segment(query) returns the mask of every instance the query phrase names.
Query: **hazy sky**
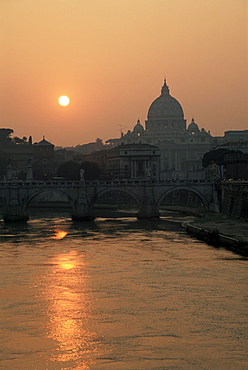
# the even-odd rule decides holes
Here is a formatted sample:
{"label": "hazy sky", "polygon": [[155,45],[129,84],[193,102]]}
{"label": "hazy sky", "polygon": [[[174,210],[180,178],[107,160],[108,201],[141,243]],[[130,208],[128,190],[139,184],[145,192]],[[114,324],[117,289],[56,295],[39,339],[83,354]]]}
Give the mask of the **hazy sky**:
{"label": "hazy sky", "polygon": [[[132,129],[139,117],[143,125],[150,105],[159,95],[165,76],[171,93],[182,105],[187,123],[194,117],[199,126],[211,131],[211,135],[223,135],[224,131],[248,129],[248,87],[247,0],[41,0],[0,0],[1,75],[0,118],[0,128],[13,128],[15,137],[33,136],[33,141],[40,141],[43,135],[55,145],[70,146],[94,141],[98,137],[104,140],[120,136],[121,126],[124,131]],[[71,102],[67,107],[58,106],[57,98],[63,94],[70,96]]]}

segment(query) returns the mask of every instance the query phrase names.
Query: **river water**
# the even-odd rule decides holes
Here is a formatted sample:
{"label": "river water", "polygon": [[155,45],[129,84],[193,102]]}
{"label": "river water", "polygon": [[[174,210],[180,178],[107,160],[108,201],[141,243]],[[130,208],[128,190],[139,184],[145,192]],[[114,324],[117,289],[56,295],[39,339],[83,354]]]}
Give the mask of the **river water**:
{"label": "river water", "polygon": [[149,369],[248,369],[247,348],[247,259],[222,249],[217,249],[189,237],[180,224],[186,219],[181,216],[167,217],[154,221],[137,220],[133,218],[99,218],[89,223],[72,223],[68,216],[33,218],[25,225],[7,225],[0,223],[0,284],[1,290],[0,315],[0,368],[13,370],[54,369],[144,370]]}

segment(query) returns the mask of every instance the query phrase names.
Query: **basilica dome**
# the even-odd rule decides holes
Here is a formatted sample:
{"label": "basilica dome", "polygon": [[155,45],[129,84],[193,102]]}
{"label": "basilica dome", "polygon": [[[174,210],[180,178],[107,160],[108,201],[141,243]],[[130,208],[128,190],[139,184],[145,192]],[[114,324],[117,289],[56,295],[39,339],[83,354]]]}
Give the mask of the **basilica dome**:
{"label": "basilica dome", "polygon": [[144,131],[144,127],[140,124],[140,120],[138,120],[136,125],[134,127],[133,132],[137,133],[138,134],[142,134]]}
{"label": "basilica dome", "polygon": [[148,120],[161,120],[170,118],[175,119],[183,119],[184,115],[183,110],[179,102],[174,98],[170,95],[169,89],[166,83],[166,80],[164,80],[164,84],[161,91],[161,95],[158,98],[154,100],[150,107],[148,111]]}
{"label": "basilica dome", "polygon": [[188,131],[192,133],[192,132],[197,133],[195,132],[199,132],[199,128],[197,124],[195,122],[193,117],[192,120],[188,127]]}

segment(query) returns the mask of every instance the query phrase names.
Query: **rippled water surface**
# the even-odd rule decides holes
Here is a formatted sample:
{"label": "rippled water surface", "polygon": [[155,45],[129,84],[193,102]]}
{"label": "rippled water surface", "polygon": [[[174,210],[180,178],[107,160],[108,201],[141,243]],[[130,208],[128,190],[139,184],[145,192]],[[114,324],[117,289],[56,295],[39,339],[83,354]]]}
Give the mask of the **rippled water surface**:
{"label": "rippled water surface", "polygon": [[38,218],[31,220],[25,225],[11,225],[0,224],[0,284],[1,290],[0,315],[0,369],[101,369],[105,370],[184,369],[247,369],[247,301],[247,260],[226,250],[217,249],[190,238],[181,226],[182,218],[170,219],[165,218],[155,221],[139,221],[134,218],[105,219],[100,218],[91,223],[73,224],[68,217]]}

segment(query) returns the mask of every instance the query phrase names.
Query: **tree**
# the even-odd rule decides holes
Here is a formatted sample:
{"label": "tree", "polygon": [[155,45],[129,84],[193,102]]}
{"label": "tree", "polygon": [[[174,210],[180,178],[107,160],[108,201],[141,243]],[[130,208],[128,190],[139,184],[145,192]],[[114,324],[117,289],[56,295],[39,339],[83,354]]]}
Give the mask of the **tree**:
{"label": "tree", "polygon": [[219,148],[219,149],[208,151],[210,152],[205,153],[202,159],[202,164],[204,168],[205,168],[214,163],[218,166],[219,166],[219,173],[221,174],[221,178],[223,178],[224,174],[223,171],[223,167],[225,164],[225,155],[230,154],[237,154],[242,153],[241,151],[237,150],[231,150],[224,148]]}
{"label": "tree", "polygon": [[101,172],[101,171],[97,163],[96,162],[84,161],[86,162],[82,162],[80,166],[81,169],[84,169],[85,173],[84,176],[85,180],[90,180],[88,181],[99,179]]}
{"label": "tree", "polygon": [[65,162],[58,166],[57,175],[60,177],[64,177],[68,180],[75,181],[79,181],[80,177],[80,166],[78,163],[71,161],[67,161],[69,162]]}
{"label": "tree", "polygon": [[12,138],[11,140],[10,136],[14,131],[11,129],[2,128],[1,130],[0,128],[0,144],[3,146],[7,146],[11,145],[12,141]]}
{"label": "tree", "polygon": [[219,149],[208,151],[210,152],[205,153],[202,160],[202,164],[204,168],[213,163],[214,163],[220,167],[224,165],[224,159],[226,154],[233,154],[242,153],[241,151],[235,150],[231,150],[224,148],[219,148]]}
{"label": "tree", "polygon": [[13,143],[19,145],[19,144],[23,144],[26,143],[26,142],[23,137],[23,139],[22,139],[18,137],[14,137],[12,140]]}

